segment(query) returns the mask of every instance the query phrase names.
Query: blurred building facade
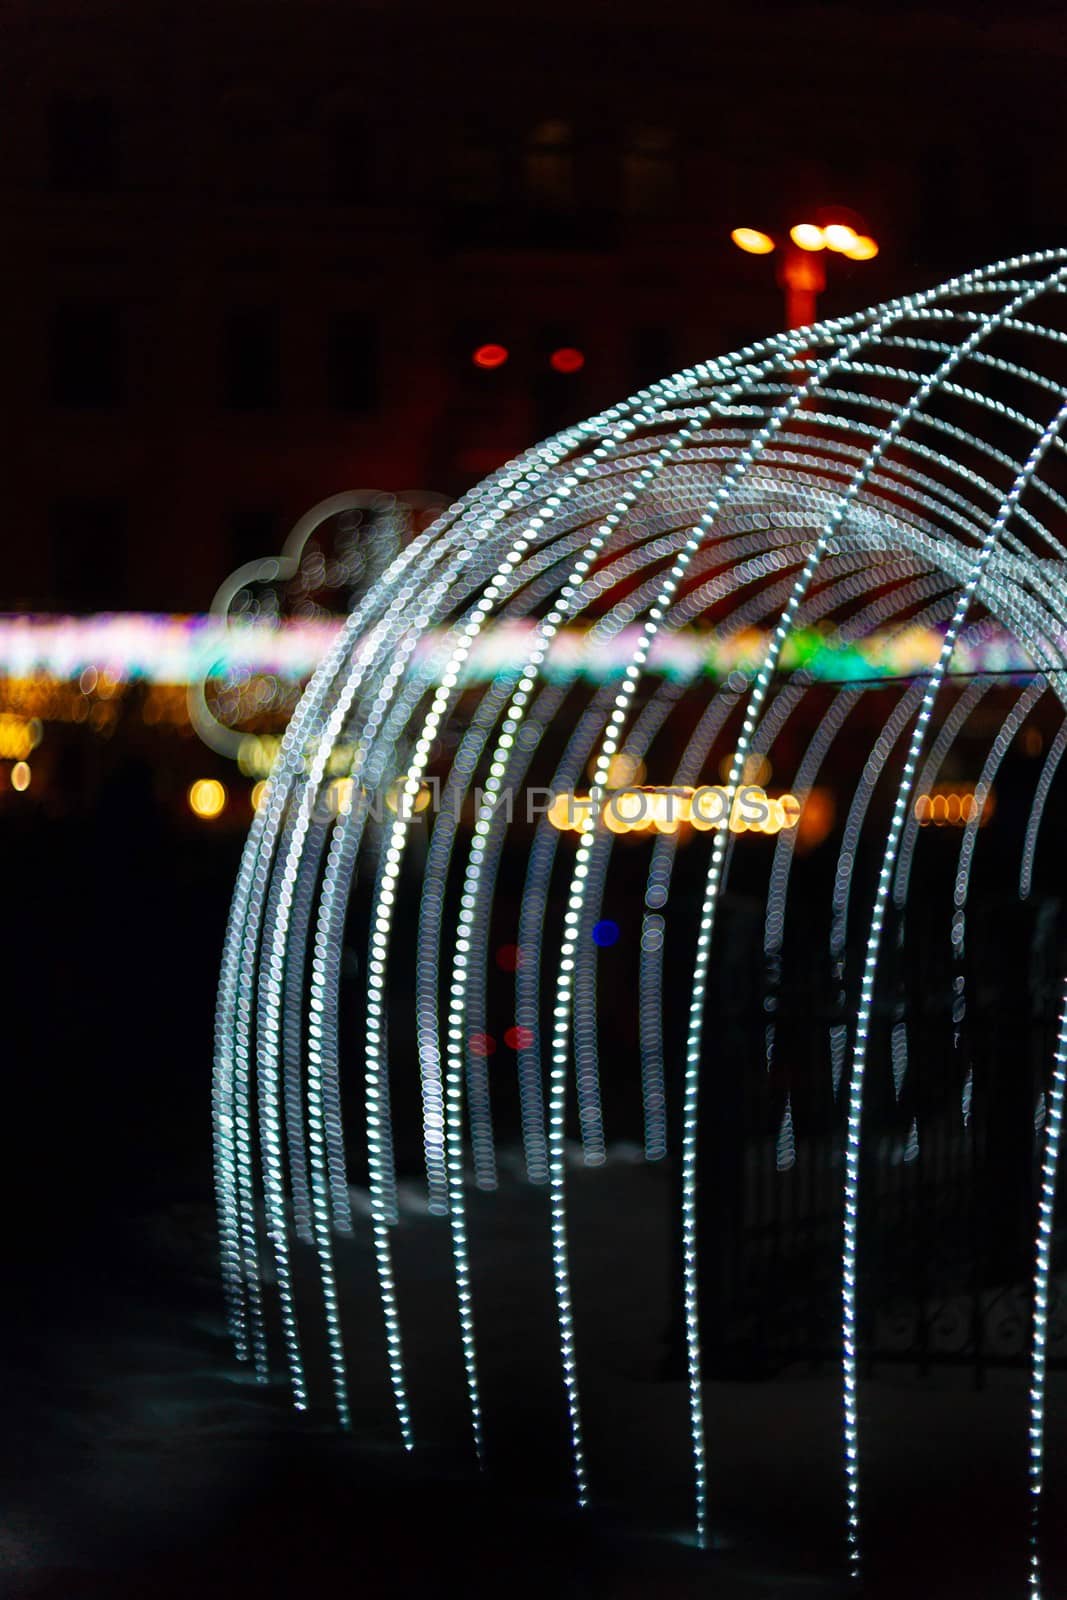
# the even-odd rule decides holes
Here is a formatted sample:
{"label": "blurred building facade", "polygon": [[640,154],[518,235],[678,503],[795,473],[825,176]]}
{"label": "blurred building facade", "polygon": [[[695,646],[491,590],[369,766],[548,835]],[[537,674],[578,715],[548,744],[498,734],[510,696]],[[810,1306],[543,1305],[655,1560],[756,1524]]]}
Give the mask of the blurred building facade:
{"label": "blurred building facade", "polygon": [[[195,13],[167,2],[142,8],[109,0],[23,0],[7,9],[3,33],[9,76],[0,188],[9,237],[3,314],[9,363],[7,527],[0,610],[202,609],[235,564],[277,548],[293,519],[339,488],[462,490],[530,442],[683,365],[773,331],[782,320],[773,262],[739,254],[728,234],[739,223],[779,230],[819,203],[854,207],[883,244],[875,263],[835,265],[820,311],[836,314],[1011,250],[1063,239],[1067,196],[1056,118],[1061,57],[1025,18],[939,22],[891,10],[838,14],[780,7],[732,20],[683,4],[665,21],[645,7],[454,6],[226,1]],[[483,369],[471,357],[486,342],[504,346],[508,360]],[[578,370],[553,370],[556,349],[581,351]],[[1011,104],[1011,137],[990,111]]]}

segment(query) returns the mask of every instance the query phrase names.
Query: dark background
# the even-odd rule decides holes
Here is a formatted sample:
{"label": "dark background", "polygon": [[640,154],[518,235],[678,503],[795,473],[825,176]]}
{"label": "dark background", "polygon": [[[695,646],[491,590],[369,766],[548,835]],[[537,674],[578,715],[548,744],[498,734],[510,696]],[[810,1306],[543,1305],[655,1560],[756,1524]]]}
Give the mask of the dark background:
{"label": "dark background", "polygon": [[[643,5],[222,4],[210,6],[24,3],[4,7],[3,344],[17,381],[7,385],[4,604],[8,609],[201,609],[237,562],[273,549],[300,513],[339,487],[462,491],[521,447],[670,371],[767,334],[782,322],[774,260],[742,255],[728,236],[740,224],[780,233],[820,208],[847,207],[881,243],[873,263],[833,259],[820,313],[835,315],[1017,251],[1058,244],[1067,225],[1067,163],[1060,140],[1064,38],[1055,8],[756,5],[742,10],[679,3],[663,14]],[[486,341],[511,351],[503,368],[479,372],[469,358]],[[584,351],[580,373],[555,374],[547,359],[561,345]]]}
{"label": "dark background", "polygon": [[[1061,133],[1067,33],[1056,8],[765,5],[740,9],[601,5],[133,4],[24,2],[3,7],[0,172],[6,413],[0,606],[6,611],[201,610],[236,563],[275,550],[298,514],[329,493],[351,487],[460,492],[526,444],[676,367],[774,331],[783,314],[772,261],[738,253],[728,235],[740,223],[780,232],[816,207],[847,206],[881,242],[873,263],[833,262],[819,312],[832,316],[1013,252],[1061,244],[1067,234],[1067,150]],[[212,1269],[208,1082],[215,973],[244,819],[216,831],[191,824],[181,805],[191,766],[188,744],[163,745],[150,757],[121,730],[70,761],[60,792],[31,806],[0,799],[5,979],[5,1479],[12,1505],[27,1495],[83,1554],[15,1519],[3,1552],[13,1595],[322,1594],[335,1583],[406,1594],[449,1575],[469,1592],[656,1593],[660,1557],[630,1561],[609,1529],[594,1536],[553,1520],[532,1531],[520,1498],[339,1459],[326,1433],[309,1443],[277,1422],[262,1449],[225,1455],[228,1489],[188,1493],[151,1517],[112,1502],[92,1541],[94,1448],[117,1376],[167,1367],[186,1376],[145,1430],[135,1475],[151,1476],[185,1418],[181,1393],[199,1396],[190,1482],[213,1456],[210,1417],[227,1360]],[[677,1593],[712,1593],[705,1570],[671,1556]],[[504,367],[481,372],[470,353],[489,340],[509,348]],[[563,344],[583,350],[581,372],[556,374],[547,357]],[[161,1247],[158,1218],[184,1219]]]}

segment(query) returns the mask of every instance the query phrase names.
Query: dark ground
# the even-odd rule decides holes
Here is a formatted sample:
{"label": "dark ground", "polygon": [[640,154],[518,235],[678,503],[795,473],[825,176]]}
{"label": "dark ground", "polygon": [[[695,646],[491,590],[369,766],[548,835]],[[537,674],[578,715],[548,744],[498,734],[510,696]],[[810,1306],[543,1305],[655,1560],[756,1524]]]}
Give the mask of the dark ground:
{"label": "dark ground", "polygon": [[[683,1384],[660,1377],[669,1313],[669,1176],[620,1150],[601,1172],[573,1168],[574,1263],[582,1383],[596,1510],[579,1517],[569,1511],[566,1451],[550,1295],[544,1196],[507,1176],[500,1195],[472,1197],[475,1282],[493,1474],[478,1481],[467,1452],[445,1224],[424,1214],[417,1182],[408,1186],[396,1245],[419,1450],[407,1459],[396,1443],[365,1224],[340,1254],[357,1437],[339,1438],[325,1408],[297,1418],[281,1383],[259,1389],[233,1363],[223,1329],[210,1188],[209,1047],[214,975],[238,839],[130,828],[104,811],[95,829],[57,821],[23,836],[6,824],[10,995],[5,1110],[10,1234],[3,1344],[3,1593],[24,1598],[320,1595],[334,1588],[411,1596],[436,1587],[469,1595],[722,1596],[834,1595],[840,1586],[840,1407],[835,1372],[796,1369],[765,1382],[709,1382],[706,1405],[716,1549],[703,1555],[684,1542],[691,1501]],[[925,1379],[884,1370],[862,1388],[870,1593],[1007,1599],[1025,1594],[1025,1374],[996,1376],[982,1395],[946,1371]],[[1050,1398],[1046,1596],[1067,1593],[1067,1469],[1057,1380]],[[314,1264],[300,1253],[299,1290],[315,1392],[323,1402]]]}

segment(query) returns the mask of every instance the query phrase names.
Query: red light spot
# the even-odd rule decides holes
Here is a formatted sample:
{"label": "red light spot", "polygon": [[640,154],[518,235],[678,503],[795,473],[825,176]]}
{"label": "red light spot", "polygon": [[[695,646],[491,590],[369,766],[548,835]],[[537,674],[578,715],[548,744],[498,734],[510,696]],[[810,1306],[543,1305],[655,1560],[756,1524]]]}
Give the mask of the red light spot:
{"label": "red light spot", "polygon": [[478,1033],[471,1035],[468,1042],[471,1055],[481,1058],[487,1057],[493,1054],[496,1048],[496,1041],[491,1035]]}
{"label": "red light spot", "polygon": [[585,364],[585,357],[581,350],[571,347],[563,347],[554,351],[550,358],[550,364],[555,371],[565,374],[573,374],[580,370]]}
{"label": "red light spot", "polygon": [[516,1051],[532,1046],[534,1037],[532,1029],[519,1025],[508,1028],[505,1034],[505,1042],[511,1049]]}
{"label": "red light spot", "polygon": [[521,948],[513,944],[499,947],[495,954],[496,963],[501,970],[508,972],[515,972],[523,965]]}
{"label": "red light spot", "polygon": [[506,347],[497,343],[488,343],[480,346],[473,352],[472,359],[475,365],[484,369],[494,369],[500,367],[507,361],[509,353]]}

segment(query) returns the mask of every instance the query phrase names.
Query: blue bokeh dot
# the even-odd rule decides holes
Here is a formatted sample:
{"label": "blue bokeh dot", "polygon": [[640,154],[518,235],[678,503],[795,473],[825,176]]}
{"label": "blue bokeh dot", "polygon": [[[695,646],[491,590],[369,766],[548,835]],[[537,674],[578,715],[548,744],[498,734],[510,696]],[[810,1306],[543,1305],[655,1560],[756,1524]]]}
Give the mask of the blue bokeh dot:
{"label": "blue bokeh dot", "polygon": [[594,942],[601,947],[608,947],[614,945],[619,937],[619,926],[612,920],[600,920],[593,926],[592,935]]}

